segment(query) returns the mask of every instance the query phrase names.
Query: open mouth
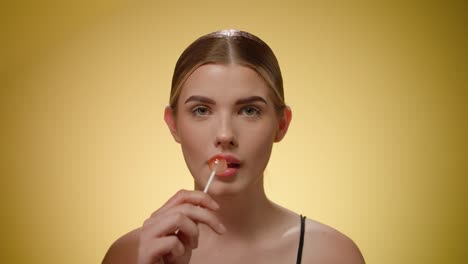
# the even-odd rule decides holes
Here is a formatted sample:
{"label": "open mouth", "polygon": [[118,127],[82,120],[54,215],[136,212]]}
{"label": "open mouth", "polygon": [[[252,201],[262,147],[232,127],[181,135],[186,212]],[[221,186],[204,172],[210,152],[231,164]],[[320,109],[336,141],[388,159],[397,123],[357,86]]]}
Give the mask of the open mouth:
{"label": "open mouth", "polygon": [[227,166],[229,168],[240,168],[240,164],[238,163],[228,163]]}
{"label": "open mouth", "polygon": [[[222,167],[217,168],[217,174],[215,175],[221,176],[219,175],[230,174],[234,173],[241,167],[241,163],[234,155],[226,154],[217,154],[212,157],[208,162],[209,167],[212,172],[215,168],[214,165],[217,160],[221,161],[220,165],[217,165]],[[225,172],[223,171],[226,169],[232,169]]]}

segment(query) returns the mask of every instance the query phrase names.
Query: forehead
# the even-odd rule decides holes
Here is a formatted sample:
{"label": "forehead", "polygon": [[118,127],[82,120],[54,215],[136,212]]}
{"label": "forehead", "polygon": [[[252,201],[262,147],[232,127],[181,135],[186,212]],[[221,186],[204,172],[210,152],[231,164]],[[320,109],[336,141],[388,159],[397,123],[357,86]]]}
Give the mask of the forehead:
{"label": "forehead", "polygon": [[198,95],[209,96],[216,100],[235,100],[241,97],[256,95],[265,97],[265,99],[271,100],[272,92],[268,85],[258,73],[249,67],[235,64],[224,65],[218,64],[206,64],[196,69],[189,77],[184,84],[181,91],[180,98],[181,101],[185,101],[185,99],[193,95]]}

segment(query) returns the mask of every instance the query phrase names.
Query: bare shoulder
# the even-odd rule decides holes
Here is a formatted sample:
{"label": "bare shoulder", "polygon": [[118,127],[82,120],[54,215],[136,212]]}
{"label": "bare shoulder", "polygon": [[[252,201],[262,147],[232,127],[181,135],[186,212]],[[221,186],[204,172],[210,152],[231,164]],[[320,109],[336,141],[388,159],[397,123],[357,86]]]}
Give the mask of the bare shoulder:
{"label": "bare shoulder", "polygon": [[324,224],[311,219],[307,219],[306,224],[302,261],[302,263],[335,263],[358,264],[364,264],[365,262],[363,257],[358,247],[352,239],[335,229]]}
{"label": "bare shoulder", "polygon": [[104,257],[102,264],[119,264],[136,263],[138,254],[138,250],[139,236],[141,231],[140,227],[124,235],[118,239],[112,244]]}

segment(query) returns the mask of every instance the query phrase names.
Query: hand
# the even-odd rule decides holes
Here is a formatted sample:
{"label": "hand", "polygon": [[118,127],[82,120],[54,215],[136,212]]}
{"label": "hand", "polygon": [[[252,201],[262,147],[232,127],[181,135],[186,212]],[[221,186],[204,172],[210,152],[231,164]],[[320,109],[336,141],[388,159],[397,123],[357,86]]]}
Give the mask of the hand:
{"label": "hand", "polygon": [[144,222],[139,240],[138,257],[138,264],[185,264],[189,263],[193,248],[197,248],[198,244],[199,231],[197,223],[201,223],[205,224],[219,234],[223,234],[226,230],[214,213],[215,210],[219,209],[219,205],[207,194],[200,191],[191,191],[181,190],[166,202],[161,208],[156,211]]}

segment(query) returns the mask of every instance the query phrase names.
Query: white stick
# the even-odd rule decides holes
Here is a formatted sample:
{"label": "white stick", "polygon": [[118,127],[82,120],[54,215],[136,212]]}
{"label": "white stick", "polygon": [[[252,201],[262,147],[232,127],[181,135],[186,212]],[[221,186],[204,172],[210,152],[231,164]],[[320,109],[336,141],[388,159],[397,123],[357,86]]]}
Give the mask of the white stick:
{"label": "white stick", "polygon": [[215,162],[214,168],[210,176],[206,186],[205,185],[204,193],[208,193],[207,192],[216,173],[217,166],[219,162],[217,161],[219,160],[215,160],[214,164]]}

